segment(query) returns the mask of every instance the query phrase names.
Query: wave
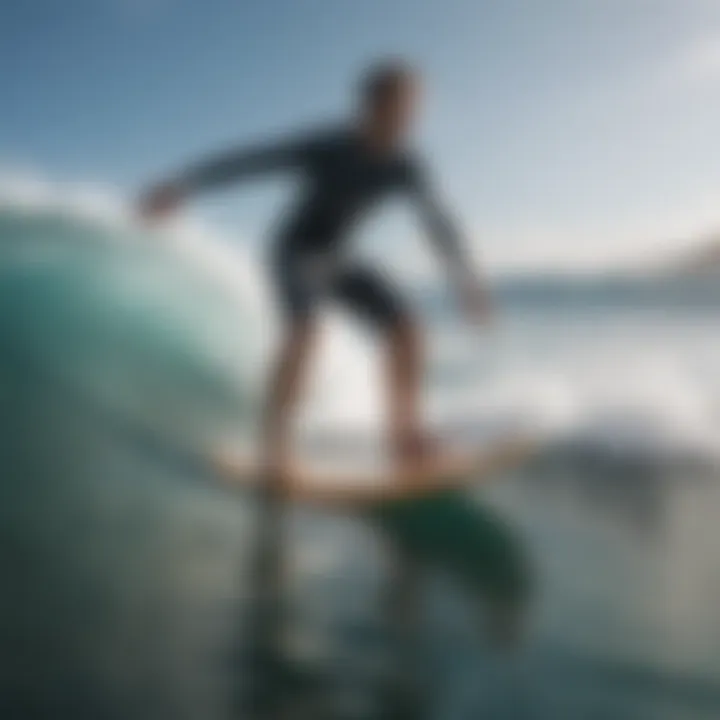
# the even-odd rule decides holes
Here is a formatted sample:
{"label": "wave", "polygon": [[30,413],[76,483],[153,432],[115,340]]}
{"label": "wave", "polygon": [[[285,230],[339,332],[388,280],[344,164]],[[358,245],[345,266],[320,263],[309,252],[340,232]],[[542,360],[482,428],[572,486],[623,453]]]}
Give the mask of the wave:
{"label": "wave", "polygon": [[[140,226],[124,203],[110,193],[31,182],[0,181],[0,343],[56,372],[79,388],[165,434],[199,446],[249,433],[256,420],[269,355],[279,326],[260,264],[239,245],[187,217],[160,231]],[[696,367],[698,354],[677,357],[678,337],[645,338],[633,328],[620,338],[612,333],[627,324],[624,309],[631,307],[711,308],[720,291],[708,282],[623,276],[528,276],[498,279],[499,303],[510,316],[509,338],[469,350],[465,339],[425,298],[437,362],[430,381],[428,416],[442,431],[464,424],[481,433],[505,432],[509,428],[538,432],[562,452],[592,451],[612,458],[644,458],[661,463],[687,457],[716,461],[720,444],[720,384],[713,382],[717,357],[710,351],[709,370],[701,374]],[[331,313],[323,345],[309,379],[308,400],[298,425],[310,433],[345,427],[350,434],[379,433],[383,408],[381,367],[371,340],[356,331],[339,315]],[[592,311],[599,303],[618,312],[609,314],[602,338]],[[555,354],[545,358],[536,348],[555,342]],[[537,321],[537,309],[558,315],[544,324]],[[586,337],[563,338],[587,326]],[[568,313],[582,319],[569,330]]]}
{"label": "wave", "polygon": [[142,228],[118,202],[83,196],[72,201],[56,196],[52,202],[42,193],[0,202],[0,331],[3,347],[19,351],[68,378],[83,390],[103,396],[140,417],[184,433],[205,433],[243,422],[257,398],[256,379],[272,325],[261,322],[258,308],[266,306],[261,279],[243,252],[192,222],[180,222],[162,232]]}
{"label": "wave", "polygon": [[[138,226],[129,211],[110,195],[17,185],[0,205],[0,521],[3,593],[0,615],[0,663],[5,675],[3,705],[14,715],[92,717],[227,717],[224,701],[245,679],[236,658],[245,625],[254,534],[252,506],[206,489],[209,484],[198,448],[248,432],[256,421],[267,358],[278,328],[260,267],[242,248],[187,219],[162,232]],[[656,346],[632,327],[621,363],[614,319],[606,338],[592,321],[591,343],[568,331],[564,317],[544,325],[516,304],[508,336],[468,349],[466,336],[444,322],[430,329],[438,356],[429,383],[429,420],[455,435],[468,430],[483,438],[521,428],[541,434],[546,443],[545,460],[576,472],[599,468],[601,486],[621,468],[636,469],[638,458],[652,467],[715,461],[720,383],[713,384],[717,357],[711,353],[706,374],[696,371],[692,343],[662,336]],[[333,315],[311,386],[303,428],[318,433],[327,427],[377,431],[382,385],[371,342]],[[331,624],[358,604],[371,608],[376,573],[367,565],[373,549],[330,520],[311,517],[297,543],[304,579],[294,578],[294,591],[303,597],[309,617],[329,617]],[[670,689],[676,695],[709,704],[717,698],[708,684],[689,682]],[[669,681],[649,669],[637,682],[644,684]],[[359,579],[348,584],[347,559],[351,558]],[[324,652],[323,639],[310,631],[309,642]],[[534,483],[542,466],[529,468]],[[548,343],[557,353],[544,355]]]}

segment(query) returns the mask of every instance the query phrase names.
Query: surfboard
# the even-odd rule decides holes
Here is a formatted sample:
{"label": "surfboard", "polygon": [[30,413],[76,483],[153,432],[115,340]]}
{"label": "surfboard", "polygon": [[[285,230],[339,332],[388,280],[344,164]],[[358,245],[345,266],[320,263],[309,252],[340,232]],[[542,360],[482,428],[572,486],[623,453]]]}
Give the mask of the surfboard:
{"label": "surfboard", "polygon": [[[451,489],[461,489],[467,485],[480,483],[523,464],[540,449],[539,439],[525,434],[512,433],[477,446],[450,444],[432,458],[399,468],[385,458],[381,460],[376,453],[358,457],[349,456],[345,462],[336,454],[331,459],[319,452],[298,452],[299,458],[282,478],[287,497],[291,501],[353,511],[381,502],[408,501],[438,494]],[[219,448],[211,457],[211,464],[229,488],[241,489],[262,484],[265,472],[257,457],[249,449]]]}
{"label": "surfboard", "polygon": [[[284,480],[287,500],[353,515],[377,529],[410,558],[450,573],[471,593],[498,606],[520,608],[525,604],[531,588],[530,564],[523,544],[511,525],[494,510],[467,492],[468,487],[500,477],[529,461],[542,446],[537,439],[523,435],[509,434],[474,448],[461,444],[441,453],[432,461],[398,471],[352,465],[327,470],[319,461],[313,465],[311,454],[305,457],[305,465],[297,468]],[[259,487],[262,482],[262,469],[249,454],[217,453],[215,460],[218,473],[234,488]]]}

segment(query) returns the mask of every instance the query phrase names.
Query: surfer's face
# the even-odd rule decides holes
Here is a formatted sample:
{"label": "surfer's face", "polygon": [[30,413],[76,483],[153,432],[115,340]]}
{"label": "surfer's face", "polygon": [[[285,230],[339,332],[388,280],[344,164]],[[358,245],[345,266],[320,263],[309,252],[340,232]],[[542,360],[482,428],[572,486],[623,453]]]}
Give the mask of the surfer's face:
{"label": "surfer's face", "polygon": [[394,145],[400,143],[411,130],[419,110],[421,90],[418,78],[407,76],[398,80],[376,96],[368,107],[369,123],[373,133],[380,142],[385,145]]}

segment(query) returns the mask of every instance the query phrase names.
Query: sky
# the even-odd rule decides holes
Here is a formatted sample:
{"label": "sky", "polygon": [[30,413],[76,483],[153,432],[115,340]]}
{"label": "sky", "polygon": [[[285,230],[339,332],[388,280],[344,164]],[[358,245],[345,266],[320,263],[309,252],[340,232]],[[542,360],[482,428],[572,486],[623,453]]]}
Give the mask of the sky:
{"label": "sky", "polygon": [[[417,137],[432,160],[442,193],[485,262],[493,268],[599,267],[616,263],[652,261],[720,228],[720,164],[716,150],[720,115],[720,3],[712,0],[281,0],[28,0],[0,4],[0,168],[34,172],[57,180],[113,186],[128,194],[205,153],[344,115],[351,106],[354,79],[368,61],[388,54],[406,56],[427,75],[427,110]],[[269,225],[292,190],[289,179],[238,187],[198,203],[196,210],[245,243],[266,241]],[[360,234],[368,247],[425,267],[412,215],[400,206],[388,208]]]}

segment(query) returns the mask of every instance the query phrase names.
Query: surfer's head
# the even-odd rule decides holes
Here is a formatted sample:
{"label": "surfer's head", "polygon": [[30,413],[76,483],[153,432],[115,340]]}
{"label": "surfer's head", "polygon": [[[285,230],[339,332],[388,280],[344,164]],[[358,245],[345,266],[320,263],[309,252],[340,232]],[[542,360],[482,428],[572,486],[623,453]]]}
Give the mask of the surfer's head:
{"label": "surfer's head", "polygon": [[364,128],[378,144],[386,146],[396,144],[401,141],[410,130],[418,110],[421,85],[419,72],[407,63],[399,60],[388,60],[373,65],[363,74],[360,84],[360,109]]}

